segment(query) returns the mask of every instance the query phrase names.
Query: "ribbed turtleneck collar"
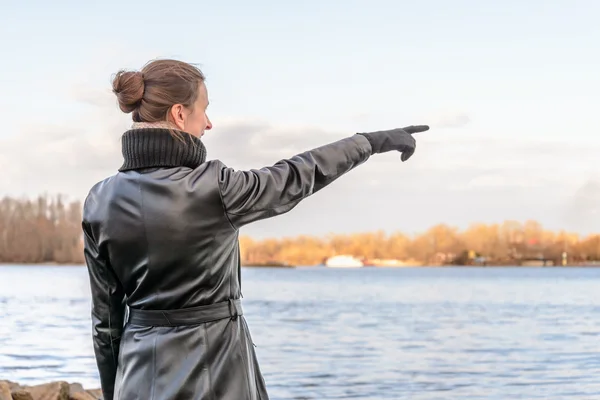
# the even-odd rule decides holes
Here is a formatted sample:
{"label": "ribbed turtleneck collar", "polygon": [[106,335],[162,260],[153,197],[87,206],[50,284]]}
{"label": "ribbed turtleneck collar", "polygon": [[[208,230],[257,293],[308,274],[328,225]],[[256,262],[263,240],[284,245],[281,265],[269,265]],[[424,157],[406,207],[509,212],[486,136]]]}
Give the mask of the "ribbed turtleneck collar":
{"label": "ribbed turtleneck collar", "polygon": [[147,128],[139,128],[129,130],[122,135],[122,153],[125,161],[118,171],[123,171],[146,168],[159,167],[177,167],[182,166],[191,168],[195,168],[205,162],[206,158],[206,149],[200,139],[184,132],[178,132],[182,137],[183,141],[173,137],[170,130],[166,128],[156,127],[151,127]]}

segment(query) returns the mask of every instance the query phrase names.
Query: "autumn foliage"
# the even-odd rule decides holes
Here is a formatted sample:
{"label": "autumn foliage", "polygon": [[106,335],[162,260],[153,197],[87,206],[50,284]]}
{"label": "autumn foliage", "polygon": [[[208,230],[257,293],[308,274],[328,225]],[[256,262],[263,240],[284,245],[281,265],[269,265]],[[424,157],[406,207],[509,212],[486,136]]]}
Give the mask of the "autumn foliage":
{"label": "autumn foliage", "polygon": [[[275,262],[284,262],[296,265],[317,265],[333,255],[351,255],[365,259],[394,259],[426,265],[484,263],[488,265],[518,265],[522,260],[545,259],[560,263],[563,252],[567,252],[569,264],[594,262],[600,259],[600,235],[591,235],[586,237],[566,232],[553,232],[545,230],[537,222],[529,221],[522,223],[510,221],[499,224],[474,224],[462,231],[446,225],[437,225],[420,234],[410,236],[399,232],[387,234],[383,232],[344,234],[333,234],[320,237],[310,236],[257,240],[243,235],[240,239],[242,262],[247,265]],[[41,196],[35,199],[19,199],[6,197],[0,200],[0,263],[43,263],[80,264],[84,262],[82,244],[81,217],[81,202],[65,202],[61,196]]]}
{"label": "autumn foliage", "polygon": [[269,239],[257,241],[247,237],[240,237],[243,262],[248,265],[272,262],[284,262],[296,265],[320,265],[326,258],[339,254],[350,255],[363,259],[394,259],[413,262],[423,265],[455,264],[462,265],[480,263],[484,265],[517,265],[528,260],[549,260],[558,265],[562,262],[563,251],[567,253],[569,263],[589,263],[600,259],[600,234],[583,238],[573,233],[545,231],[538,222],[530,221],[523,223],[510,221],[500,224],[473,224],[468,229],[460,231],[456,228],[441,224],[433,227],[421,234],[409,236],[400,232],[389,234],[383,232],[328,235],[324,237],[301,236],[293,238]]}

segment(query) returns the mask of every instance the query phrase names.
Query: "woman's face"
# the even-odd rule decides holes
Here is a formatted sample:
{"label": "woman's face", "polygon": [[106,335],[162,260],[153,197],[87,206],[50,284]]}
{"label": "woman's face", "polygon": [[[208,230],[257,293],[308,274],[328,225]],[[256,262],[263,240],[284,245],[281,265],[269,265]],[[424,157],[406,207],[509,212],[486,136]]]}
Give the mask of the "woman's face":
{"label": "woman's face", "polygon": [[205,84],[202,81],[199,85],[199,92],[198,97],[193,106],[189,108],[179,104],[173,106],[170,113],[171,120],[180,130],[197,137],[202,137],[205,131],[212,129],[212,124],[206,113],[209,103],[207,89]]}

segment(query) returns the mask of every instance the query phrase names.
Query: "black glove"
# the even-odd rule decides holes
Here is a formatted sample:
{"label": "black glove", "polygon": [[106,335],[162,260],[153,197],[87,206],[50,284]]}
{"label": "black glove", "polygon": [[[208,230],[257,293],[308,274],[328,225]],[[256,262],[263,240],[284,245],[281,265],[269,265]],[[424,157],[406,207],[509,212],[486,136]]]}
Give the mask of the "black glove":
{"label": "black glove", "polygon": [[408,160],[414,153],[416,148],[416,142],[412,135],[412,134],[422,132],[429,130],[429,126],[425,125],[420,125],[416,126],[411,126],[383,131],[363,133],[357,133],[364,136],[370,141],[372,149],[372,154],[384,153],[391,151],[398,151],[402,153],[401,158],[403,162]]}

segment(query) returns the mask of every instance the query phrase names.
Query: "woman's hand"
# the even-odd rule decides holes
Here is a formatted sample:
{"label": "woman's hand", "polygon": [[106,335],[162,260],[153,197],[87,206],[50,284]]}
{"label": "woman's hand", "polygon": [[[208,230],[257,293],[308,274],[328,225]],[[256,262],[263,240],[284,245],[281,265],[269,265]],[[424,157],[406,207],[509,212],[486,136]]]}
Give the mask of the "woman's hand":
{"label": "woman's hand", "polygon": [[419,125],[415,126],[411,126],[389,130],[364,133],[357,133],[364,136],[369,140],[371,145],[373,154],[377,154],[392,151],[398,151],[402,153],[401,158],[403,162],[407,161],[414,153],[416,148],[416,142],[412,134],[422,132],[429,130],[429,126],[425,125]]}

